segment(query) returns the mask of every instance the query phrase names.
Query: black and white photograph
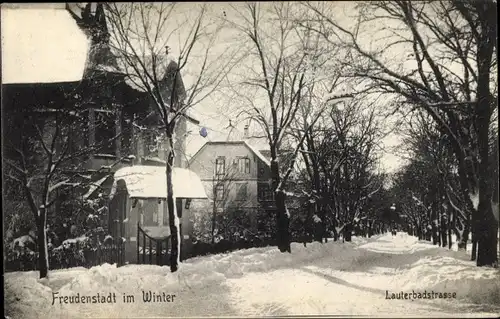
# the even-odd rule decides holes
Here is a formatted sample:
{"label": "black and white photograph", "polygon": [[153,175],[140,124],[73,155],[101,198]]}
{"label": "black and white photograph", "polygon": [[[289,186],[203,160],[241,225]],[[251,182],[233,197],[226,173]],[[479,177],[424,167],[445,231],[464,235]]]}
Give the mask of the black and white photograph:
{"label": "black and white photograph", "polygon": [[389,1],[148,2],[32,3],[1,3],[1,117],[4,317],[10,319],[71,318],[258,318],[269,317],[496,318],[500,316],[500,258],[497,0],[459,0]]}

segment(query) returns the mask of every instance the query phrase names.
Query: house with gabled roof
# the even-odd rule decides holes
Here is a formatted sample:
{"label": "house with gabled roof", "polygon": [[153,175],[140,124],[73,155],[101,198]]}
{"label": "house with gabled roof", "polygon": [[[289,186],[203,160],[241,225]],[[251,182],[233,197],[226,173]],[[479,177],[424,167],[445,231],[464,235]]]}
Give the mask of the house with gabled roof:
{"label": "house with gabled roof", "polygon": [[251,227],[258,231],[263,227],[260,223],[265,221],[257,219],[257,213],[264,213],[272,218],[275,209],[274,196],[271,185],[270,159],[264,156],[260,151],[245,140],[237,141],[210,141],[204,144],[189,160],[189,169],[197,174],[200,178],[206,193],[210,200],[190,205],[194,214],[210,216],[214,214],[223,215],[236,215],[249,212]]}

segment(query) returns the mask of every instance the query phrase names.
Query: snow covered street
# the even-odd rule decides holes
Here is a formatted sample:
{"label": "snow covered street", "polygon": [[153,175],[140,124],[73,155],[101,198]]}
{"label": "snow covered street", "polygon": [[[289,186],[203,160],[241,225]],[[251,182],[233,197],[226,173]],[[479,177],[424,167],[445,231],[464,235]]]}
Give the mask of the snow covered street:
{"label": "snow covered street", "polygon": [[[51,272],[49,280],[39,280],[36,272],[19,272],[6,274],[6,314],[11,318],[79,318],[104,317],[108,318],[141,317],[232,316],[323,315],[403,317],[497,317],[500,312],[500,273],[498,269],[476,268],[465,253],[439,248],[402,233],[394,237],[389,234],[370,238],[354,238],[352,243],[332,242],[325,244],[292,244],[292,254],[281,254],[275,247],[255,248],[214,256],[194,258],[185,262],[177,273],[171,274],[167,267],[130,265],[118,268],[108,264],[90,269],[76,268]],[[116,300],[110,303],[73,303],[81,297],[97,295],[115,294]],[[143,292],[175,295],[171,301],[144,302]],[[446,299],[437,298],[439,293],[448,295]],[[428,299],[434,293],[436,298]],[[400,296],[404,299],[392,299]]]}

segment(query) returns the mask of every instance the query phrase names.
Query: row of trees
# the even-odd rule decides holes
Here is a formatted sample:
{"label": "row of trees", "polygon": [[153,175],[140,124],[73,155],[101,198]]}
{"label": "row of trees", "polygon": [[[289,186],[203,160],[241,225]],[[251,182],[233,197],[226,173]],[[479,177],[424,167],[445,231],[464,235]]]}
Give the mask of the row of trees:
{"label": "row of trees", "polygon": [[[471,260],[477,260],[477,251],[478,237],[473,224],[472,211],[464,209],[467,200],[461,195],[457,160],[453,155],[447,136],[441,136],[434,123],[426,114],[420,113],[410,122],[404,124],[404,152],[411,155],[406,165],[394,176],[392,190],[394,201],[398,203],[398,210],[405,218],[402,222],[408,227],[421,239],[431,240],[435,244],[452,247],[452,233],[456,238],[458,249],[466,249],[471,234],[472,242]],[[491,147],[489,156],[492,163],[498,162],[498,137],[497,128],[494,124],[490,129],[490,139]],[[498,194],[498,166],[492,165],[489,172],[488,181],[492,188],[492,192]],[[492,209],[498,211],[497,198],[492,200]],[[479,200],[476,196],[472,201],[473,207],[477,209]]]}
{"label": "row of trees", "polygon": [[[395,108],[405,114],[424,113],[431,118],[439,137],[446,140],[447,149],[454,157],[458,185],[456,207],[471,217],[471,227],[477,241],[477,266],[493,265],[497,264],[498,208],[493,213],[492,202],[493,189],[489,175],[493,164],[490,159],[492,117],[497,107],[497,28],[496,1],[469,2],[457,0],[456,1],[410,2],[402,1],[362,3],[356,6],[352,19],[357,23],[349,25],[344,24],[330,5],[307,3],[307,7],[314,12],[317,21],[315,29],[326,41],[340,45],[351,52],[344,63],[346,73],[359,82],[362,91],[384,96],[394,102]],[[434,188],[443,189],[434,184]]]}

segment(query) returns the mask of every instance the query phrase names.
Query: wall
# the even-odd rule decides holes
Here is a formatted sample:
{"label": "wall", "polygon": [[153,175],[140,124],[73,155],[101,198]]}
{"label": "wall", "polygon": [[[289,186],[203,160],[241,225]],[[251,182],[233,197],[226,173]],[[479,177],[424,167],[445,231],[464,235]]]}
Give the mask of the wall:
{"label": "wall", "polygon": [[232,165],[234,159],[240,156],[242,157],[247,156],[250,160],[250,172],[249,174],[230,172],[233,179],[256,180],[258,176],[258,171],[260,167],[258,164],[260,161],[256,155],[242,143],[227,142],[225,143],[207,143],[196,156],[190,161],[189,168],[193,171],[197,173],[201,180],[213,180],[215,164],[217,156],[225,156],[226,170]]}

